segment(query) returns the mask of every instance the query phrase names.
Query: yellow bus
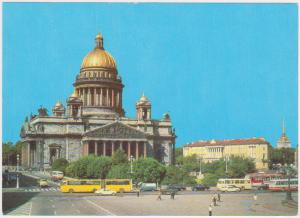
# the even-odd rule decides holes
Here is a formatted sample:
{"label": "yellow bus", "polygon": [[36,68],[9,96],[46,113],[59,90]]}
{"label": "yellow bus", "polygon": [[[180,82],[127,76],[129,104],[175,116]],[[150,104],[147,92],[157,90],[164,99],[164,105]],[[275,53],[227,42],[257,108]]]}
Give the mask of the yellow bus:
{"label": "yellow bus", "polygon": [[95,192],[100,189],[104,189],[118,192],[131,192],[132,190],[132,180],[130,179],[116,179],[100,180],[102,179],[94,180],[90,180],[86,179],[86,180],[79,179],[77,180],[66,180],[61,183],[60,187],[60,191],[63,192],[67,192],[71,193],[76,192]]}
{"label": "yellow bus", "polygon": [[118,192],[131,192],[132,190],[132,180],[130,179],[105,179],[105,189]]}
{"label": "yellow bus", "polygon": [[64,180],[60,185],[60,191],[63,192],[67,192],[71,193],[76,192],[95,192],[103,187],[103,182],[100,180]]}
{"label": "yellow bus", "polygon": [[219,179],[217,185],[217,189],[222,191],[226,190],[229,185],[233,185],[241,189],[241,190],[248,189],[252,189],[252,187],[250,179],[237,179],[227,178],[225,179]]}

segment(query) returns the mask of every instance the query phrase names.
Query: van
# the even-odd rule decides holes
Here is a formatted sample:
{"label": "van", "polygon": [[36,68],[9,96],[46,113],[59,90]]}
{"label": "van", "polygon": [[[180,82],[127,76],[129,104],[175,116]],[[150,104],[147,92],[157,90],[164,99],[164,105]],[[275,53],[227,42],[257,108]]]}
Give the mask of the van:
{"label": "van", "polygon": [[53,181],[62,180],[64,176],[63,172],[59,171],[52,171],[51,174],[51,178]]}
{"label": "van", "polygon": [[142,183],[140,187],[140,190],[143,191],[153,191],[157,190],[157,186],[156,183]]}

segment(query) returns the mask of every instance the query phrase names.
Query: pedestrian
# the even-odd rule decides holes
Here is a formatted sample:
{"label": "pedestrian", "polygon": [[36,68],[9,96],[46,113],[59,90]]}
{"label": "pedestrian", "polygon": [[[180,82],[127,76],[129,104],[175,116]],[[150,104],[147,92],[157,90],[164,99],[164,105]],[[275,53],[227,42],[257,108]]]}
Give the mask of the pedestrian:
{"label": "pedestrian", "polygon": [[175,191],[173,189],[171,192],[171,199],[175,200],[173,199],[175,199]]}
{"label": "pedestrian", "polygon": [[257,194],[255,193],[253,197],[255,204],[257,201]]}
{"label": "pedestrian", "polygon": [[216,201],[217,200],[215,196],[215,194],[212,199],[212,202],[214,206],[217,206]]}
{"label": "pedestrian", "polygon": [[140,195],[140,189],[138,189],[137,192],[137,197],[141,196]]}
{"label": "pedestrian", "polygon": [[220,203],[221,199],[221,194],[219,192],[217,196],[218,196],[218,200]]}
{"label": "pedestrian", "polygon": [[212,216],[212,205],[210,203],[208,210],[209,208],[209,216]]}
{"label": "pedestrian", "polygon": [[161,196],[162,194],[160,189],[157,199],[158,200],[162,200]]}

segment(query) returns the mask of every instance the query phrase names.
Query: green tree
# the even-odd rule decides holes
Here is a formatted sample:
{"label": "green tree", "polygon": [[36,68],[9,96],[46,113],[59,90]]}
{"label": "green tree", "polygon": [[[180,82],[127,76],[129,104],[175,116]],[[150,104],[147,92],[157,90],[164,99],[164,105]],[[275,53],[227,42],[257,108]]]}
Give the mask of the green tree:
{"label": "green tree", "polygon": [[202,180],[202,184],[204,184],[210,186],[216,186],[217,182],[219,178],[219,176],[215,174],[210,173],[206,173],[205,175],[204,173],[204,178]]}
{"label": "green tree", "polygon": [[190,174],[181,168],[174,166],[167,166],[166,169],[166,173],[164,178],[162,182],[162,184],[179,184],[188,185],[195,184],[196,182],[196,177],[188,175]]}
{"label": "green tree", "polygon": [[87,172],[87,168],[90,162],[91,163],[93,161],[94,157],[93,155],[89,155],[81,158],[75,162],[74,163],[73,169],[74,173],[74,176],[80,178],[86,178],[88,177]]}
{"label": "green tree", "polygon": [[12,142],[3,143],[2,146],[2,164],[5,165],[16,165],[17,163],[17,154],[19,154],[20,162],[18,163],[21,163],[21,155],[22,143],[23,142],[19,141],[15,143],[17,144],[13,144]]}
{"label": "green tree", "polygon": [[61,171],[65,173],[65,171],[69,163],[65,158],[59,158],[55,160],[52,165],[52,170],[54,170]]}
{"label": "green tree", "polygon": [[115,179],[129,179],[131,178],[130,171],[130,165],[126,164],[121,164],[123,165],[116,165],[112,166],[112,167],[108,173],[106,178]]}
{"label": "green tree", "polygon": [[177,148],[175,148],[175,163],[178,165],[182,165],[183,163],[183,148],[181,147]]}
{"label": "green tree", "polygon": [[229,161],[228,164],[228,176],[231,178],[240,178],[244,177],[247,173],[252,173],[256,170],[254,161],[249,158],[246,158],[238,156],[232,156]]}
{"label": "green tree", "polygon": [[87,166],[87,170],[86,174],[88,178],[92,178],[105,179],[106,177],[106,176],[111,168],[112,164],[112,160],[110,157],[102,156],[97,157],[93,156],[92,156]]}
{"label": "green tree", "polygon": [[136,161],[134,161],[133,166],[133,177],[136,182],[161,182],[164,177],[166,170],[165,171],[165,166],[160,163],[156,160],[152,158],[144,158],[146,159],[141,158]]}
{"label": "green tree", "polygon": [[198,157],[194,154],[189,156],[183,157],[182,162],[182,168],[187,172],[192,172],[199,171],[200,166]]}
{"label": "green tree", "polygon": [[113,165],[124,164],[128,163],[128,159],[126,154],[124,150],[122,149],[117,149],[112,156],[112,163]]}
{"label": "green tree", "polygon": [[273,148],[271,150],[270,161],[271,159],[271,165],[274,164],[283,164],[281,165],[288,164],[293,164],[295,159],[294,160],[295,154],[295,149],[293,148]]}

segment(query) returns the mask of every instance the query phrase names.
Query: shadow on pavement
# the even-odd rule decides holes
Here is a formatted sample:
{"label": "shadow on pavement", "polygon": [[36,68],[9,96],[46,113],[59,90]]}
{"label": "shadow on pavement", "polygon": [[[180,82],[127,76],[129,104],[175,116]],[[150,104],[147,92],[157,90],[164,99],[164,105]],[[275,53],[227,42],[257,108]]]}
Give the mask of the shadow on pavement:
{"label": "shadow on pavement", "polygon": [[[21,205],[25,203],[39,193],[37,192],[30,192],[26,193],[22,192],[16,192],[10,191],[12,192],[2,192],[2,206],[3,214],[5,214],[11,210],[12,209],[20,206]],[[30,177],[25,176],[21,174],[19,178],[20,178],[19,183],[20,187],[36,186],[37,184],[37,180]],[[4,179],[3,182],[3,188],[15,188],[16,186],[16,173],[11,172],[13,173],[9,173],[9,182],[6,177],[3,176]]]}
{"label": "shadow on pavement", "polygon": [[38,194],[40,193],[36,192],[31,192],[27,193],[21,192],[4,192],[6,193],[2,193],[2,204],[3,214],[5,214],[12,210],[14,208],[18,207],[27,202],[32,198]]}

